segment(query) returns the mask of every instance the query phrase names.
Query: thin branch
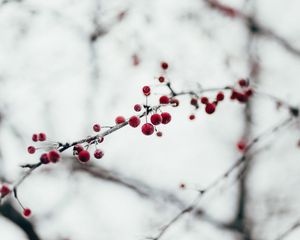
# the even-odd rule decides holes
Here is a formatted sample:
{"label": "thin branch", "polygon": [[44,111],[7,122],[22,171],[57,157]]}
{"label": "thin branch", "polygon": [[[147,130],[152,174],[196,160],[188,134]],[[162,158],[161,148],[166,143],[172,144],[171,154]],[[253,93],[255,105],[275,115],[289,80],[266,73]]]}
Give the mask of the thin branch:
{"label": "thin branch", "polygon": [[244,22],[249,30],[251,32],[256,35],[264,36],[267,37],[272,40],[276,41],[281,46],[289,52],[294,55],[298,57],[300,57],[300,50],[283,37],[276,33],[272,30],[264,26],[258,22],[258,20],[253,17],[243,13],[239,10],[227,5],[223,4],[217,0],[203,0],[210,8],[216,10],[225,15],[232,18],[236,18]]}
{"label": "thin branch", "polygon": [[166,224],[162,227],[158,234],[154,237],[147,237],[147,239],[158,240],[174,225],[174,223],[178,222],[184,215],[193,211],[199,203],[199,202],[205,195],[216,187],[219,183],[228,178],[235,169],[236,169],[243,163],[248,159],[250,160],[252,158],[247,158],[249,152],[259,141],[267,136],[272,133],[274,133],[278,131],[284,127],[294,119],[290,117],[289,118],[281,122],[273,127],[274,128],[269,129],[261,134],[250,142],[248,146],[244,151],[243,155],[228,168],[223,174],[218,177],[209,185],[204,189],[199,190],[199,193],[193,202],[185,208],[180,212]]}
{"label": "thin branch", "polygon": [[299,220],[297,221],[284,232],[275,239],[276,240],[282,240],[284,239],[294,231],[300,227],[300,222]]}

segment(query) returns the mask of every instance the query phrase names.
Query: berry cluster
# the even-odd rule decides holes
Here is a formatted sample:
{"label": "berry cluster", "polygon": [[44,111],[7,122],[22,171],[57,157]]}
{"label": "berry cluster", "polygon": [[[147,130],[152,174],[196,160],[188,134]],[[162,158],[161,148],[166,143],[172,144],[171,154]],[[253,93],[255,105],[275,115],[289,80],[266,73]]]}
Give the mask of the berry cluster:
{"label": "berry cluster", "polygon": [[[84,147],[83,145],[78,143],[73,145],[73,155],[82,163],[87,163],[91,158],[90,152],[89,151],[89,147],[93,144],[95,145],[96,149],[93,153],[93,155],[96,159],[100,159],[104,156],[104,152],[102,150],[98,149],[98,144],[102,143],[104,141],[104,137],[101,137],[97,135],[96,136],[94,139],[95,140],[90,139],[86,140],[86,144]],[[93,131],[97,133],[99,133],[100,132],[102,128],[100,124],[96,123],[93,126]],[[119,124],[125,121],[125,118],[120,116],[115,119],[116,124]]]}
{"label": "berry cluster", "polygon": [[[53,144],[53,143],[49,141],[49,146],[46,147],[47,150],[50,145],[51,150],[45,153],[42,153],[39,158],[41,163],[43,164],[56,163],[60,160],[60,153],[54,148],[59,144],[57,143]],[[42,142],[47,142],[46,139],[47,138],[45,133],[40,133],[38,134],[33,134],[32,137],[32,141],[35,142],[41,141]],[[35,150],[43,149],[43,147],[39,147],[29,146],[27,149],[27,150],[29,154],[33,154],[37,151]]]}
{"label": "berry cluster", "polygon": [[[27,150],[29,154],[34,154],[39,150],[43,151],[39,157],[39,162],[35,164],[29,164],[22,166],[31,169],[21,179],[18,183],[18,185],[37,167],[51,163],[56,163],[60,160],[62,152],[70,148],[73,148],[73,154],[80,163],[85,163],[89,162],[92,156],[96,159],[100,159],[104,156],[104,152],[97,146],[104,141],[104,137],[128,125],[135,129],[139,127],[142,134],[149,136],[155,133],[157,137],[162,137],[163,133],[158,128],[171,122],[172,118],[171,114],[163,109],[166,107],[178,107],[180,104],[178,97],[187,94],[190,98],[190,104],[195,111],[204,108],[206,114],[210,115],[214,113],[219,105],[225,98],[225,91],[231,91],[230,99],[235,100],[241,103],[246,103],[253,94],[253,89],[251,88],[248,80],[242,79],[238,80],[234,86],[229,86],[221,88],[201,89],[197,91],[177,92],[173,89],[167,75],[167,71],[169,68],[169,64],[165,62],[160,63],[161,73],[157,79],[160,85],[165,87],[169,90],[169,94],[164,94],[158,97],[157,104],[153,106],[148,104],[148,98],[157,96],[153,94],[151,85],[142,86],[142,94],[146,99],[145,104],[135,104],[132,109],[137,113],[130,117],[118,116],[114,119],[115,126],[104,126],[96,123],[91,127],[95,134],[75,142],[62,144],[58,142],[49,141],[45,133],[36,133],[32,135],[32,141],[36,143],[40,142],[41,146],[29,146]],[[15,197],[23,209],[23,214],[26,218],[31,215],[31,209],[24,208],[17,197],[17,186],[13,186],[13,190]],[[0,200],[12,192],[8,185],[3,184],[0,189]],[[250,147],[242,140],[237,143],[237,149],[243,153]],[[293,116],[298,116],[298,109],[289,107]],[[189,120],[193,120],[197,117],[193,113],[189,115]],[[94,145],[95,149],[91,154],[91,146]],[[184,189],[186,185],[182,185],[181,188]],[[106,127],[107,130],[103,131]]]}
{"label": "berry cluster", "polygon": [[236,100],[241,103],[246,103],[253,94],[253,90],[249,85],[249,81],[244,79],[240,79],[238,82],[238,86],[236,88],[232,88],[232,90],[230,98],[232,100]]}
{"label": "berry cluster", "polygon": [[200,102],[205,105],[205,112],[208,114],[213,114],[216,110],[216,108],[219,102],[223,101],[225,97],[223,92],[221,91],[219,92],[218,92],[214,100],[215,101],[209,101],[208,97],[204,96],[201,97]]}

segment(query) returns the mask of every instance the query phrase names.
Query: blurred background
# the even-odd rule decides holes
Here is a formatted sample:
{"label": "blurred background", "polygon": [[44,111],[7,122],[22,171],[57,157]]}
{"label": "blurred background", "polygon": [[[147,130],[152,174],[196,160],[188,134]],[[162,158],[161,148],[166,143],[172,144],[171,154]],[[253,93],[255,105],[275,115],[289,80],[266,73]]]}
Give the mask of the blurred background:
{"label": "blurred background", "polygon": [[[240,78],[249,78],[255,89],[284,99],[289,103],[299,107],[300,73],[300,4],[298,0],[225,0],[219,1],[197,0],[180,1],[168,0],[111,1],[99,0],[1,0],[0,6],[0,181],[12,183],[24,173],[21,164],[37,162],[38,155],[27,155],[26,149],[31,143],[32,132],[46,132],[49,139],[62,142],[71,142],[92,134],[92,126],[96,121],[103,125],[113,125],[116,116],[121,115],[128,117],[134,114],[133,104],[146,102],[140,88],[147,84],[155,90],[149,101],[155,104],[160,95],[169,91],[158,85],[157,77],[161,74],[160,61],[167,61],[170,65],[167,76],[177,91],[196,89],[200,83],[203,88],[231,86]],[[98,240],[106,239],[141,240],[156,236],[162,227],[193,201],[198,194],[196,190],[205,188],[226,171],[241,155],[235,145],[241,138],[249,141],[290,115],[287,111],[278,109],[271,99],[255,95],[247,105],[229,101],[228,93],[214,115],[206,115],[202,108],[196,113],[189,103],[191,98],[183,96],[179,108],[166,107],[173,117],[171,124],[162,127],[163,137],[141,135],[140,129],[124,128],[108,136],[101,146],[106,156],[87,165],[76,164],[71,151],[64,152],[60,163],[38,169],[18,188],[19,199],[34,212],[29,219],[21,220],[17,213],[23,211],[11,196],[0,209],[0,239],[7,240]],[[239,178],[238,172],[225,179],[200,201],[195,212],[184,215],[160,239],[247,240],[299,239],[300,232],[297,228],[300,218],[300,169],[298,141],[300,129],[293,124],[261,140],[251,155],[251,160]],[[197,118],[192,122],[188,118],[194,112]],[[186,183],[186,189],[180,189],[180,183]]]}

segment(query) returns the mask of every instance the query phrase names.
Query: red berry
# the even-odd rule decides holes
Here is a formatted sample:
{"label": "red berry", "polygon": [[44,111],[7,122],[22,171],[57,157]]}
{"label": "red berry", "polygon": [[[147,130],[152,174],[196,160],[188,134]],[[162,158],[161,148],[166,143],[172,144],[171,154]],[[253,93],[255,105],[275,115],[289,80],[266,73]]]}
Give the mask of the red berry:
{"label": "red berry", "polygon": [[140,123],[140,118],[136,116],[132,116],[129,120],[129,125],[134,128],[138,127]]}
{"label": "red berry", "polygon": [[244,79],[240,79],[238,82],[238,85],[239,83],[240,87],[244,87],[248,86],[249,82],[248,84],[248,81]]}
{"label": "red berry", "polygon": [[145,96],[149,96],[151,93],[151,88],[148,86],[144,86],[142,90]]}
{"label": "red berry", "polygon": [[37,142],[38,140],[38,134],[33,134],[32,137],[32,141]]}
{"label": "red berry", "polygon": [[37,149],[33,146],[29,146],[27,149],[28,153],[30,154],[34,154],[36,150]]}
{"label": "red berry", "polygon": [[101,159],[104,155],[103,151],[100,150],[100,149],[97,149],[96,151],[95,149],[94,156],[96,159]]}
{"label": "red berry", "polygon": [[159,100],[160,104],[169,104],[170,102],[170,100],[168,96],[161,96]]}
{"label": "red berry", "polygon": [[198,100],[195,98],[191,98],[190,104],[194,106],[197,106],[198,104]]}
{"label": "red berry", "polygon": [[98,124],[94,124],[93,126],[93,130],[96,132],[100,132],[101,128],[102,127]]}
{"label": "red berry", "polygon": [[162,118],[161,115],[156,113],[157,114],[153,114],[150,119],[151,123],[154,125],[158,125],[162,122]]}
{"label": "red berry", "polygon": [[162,119],[162,124],[168,124],[171,120],[172,119],[171,115],[167,112],[163,112],[161,115]]}
{"label": "red berry", "polygon": [[246,142],[244,140],[240,140],[237,144],[238,151],[239,149],[242,153],[246,148]]}
{"label": "red berry", "polygon": [[201,97],[201,103],[203,104],[207,104],[209,102],[207,97]]}
{"label": "red berry", "polygon": [[159,82],[163,83],[165,80],[166,79],[162,76],[161,76],[158,78]]}
{"label": "red berry", "polygon": [[224,99],[224,93],[223,92],[219,92],[216,97],[216,100],[219,101],[223,101]]}
{"label": "red berry", "polygon": [[215,104],[211,103],[208,103],[205,108],[205,110],[207,114],[211,114],[215,112],[216,107]]}
{"label": "red berry", "polygon": [[161,62],[161,68],[164,70],[168,69],[169,65],[168,67],[168,63],[164,62]]}
{"label": "red berry", "polygon": [[134,109],[136,112],[140,112],[142,108],[143,107],[139,104],[135,104],[137,105],[134,105]]}
{"label": "red berry", "polygon": [[245,95],[249,97],[253,95],[253,89],[248,89],[245,93]]}
{"label": "red berry", "polygon": [[50,161],[47,153],[43,153],[40,157],[40,161],[41,163],[46,164],[50,163]]}
{"label": "red berry", "polygon": [[246,94],[240,93],[237,92],[236,95],[237,100],[242,103],[244,103],[248,101],[248,96]]}
{"label": "red berry", "polygon": [[237,95],[240,94],[235,90],[233,88],[230,98],[232,100],[237,99]]}
{"label": "red berry", "polygon": [[154,126],[150,123],[147,123],[143,124],[143,125],[141,129],[143,134],[148,136],[153,134],[154,130]]}
{"label": "red berry", "polygon": [[79,161],[83,162],[84,163],[88,162],[90,159],[90,154],[87,150],[83,150],[79,153],[78,157]]}
{"label": "red berry", "polygon": [[123,116],[119,116],[115,118],[115,122],[116,124],[120,124],[125,122],[125,118]]}
{"label": "red berry", "polygon": [[157,137],[162,137],[163,133],[162,135],[162,132],[159,131],[156,133]]}
{"label": "red berry", "polygon": [[173,107],[178,107],[179,105],[179,100],[174,98],[173,97],[170,101],[170,103],[171,103]]}
{"label": "red berry", "polygon": [[184,183],[180,183],[179,188],[181,189],[185,189],[186,188],[186,184]]}
{"label": "red berry", "polygon": [[48,157],[50,161],[50,162],[55,163],[59,161],[60,157],[60,155],[58,151],[54,149],[52,150],[48,153]]}
{"label": "red berry", "polygon": [[195,119],[195,115],[193,114],[192,113],[189,117],[190,120],[194,120]]}
{"label": "red berry", "polygon": [[38,138],[39,141],[45,141],[46,139],[46,134],[44,133],[39,133]]}
{"label": "red berry", "polygon": [[99,137],[98,139],[98,143],[102,143],[104,141],[104,137]]}
{"label": "red berry", "polygon": [[5,184],[1,186],[3,187],[0,188],[0,192],[2,198],[3,197],[5,196],[11,192],[10,188],[6,185]]}
{"label": "red berry", "polygon": [[23,211],[23,215],[26,217],[29,217],[31,214],[31,210],[29,208],[25,208]]}

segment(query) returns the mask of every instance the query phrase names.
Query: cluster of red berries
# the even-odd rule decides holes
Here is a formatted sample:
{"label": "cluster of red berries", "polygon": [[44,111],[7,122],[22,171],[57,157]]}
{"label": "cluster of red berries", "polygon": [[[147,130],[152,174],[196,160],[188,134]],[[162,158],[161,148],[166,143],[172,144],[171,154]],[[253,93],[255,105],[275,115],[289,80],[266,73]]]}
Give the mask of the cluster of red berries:
{"label": "cluster of red berries", "polygon": [[[51,162],[54,163],[58,162],[60,158],[60,154],[59,153],[56,149],[53,149],[46,153],[42,153],[40,156],[40,162],[44,164],[47,164]],[[36,142],[39,141],[46,141],[46,134],[44,133],[40,133],[38,134],[33,134],[32,137],[32,141]],[[27,150],[29,154],[33,154],[39,149],[33,146],[29,146],[27,149]]]}
{"label": "cluster of red berries", "polygon": [[37,134],[36,133],[32,135],[32,141],[36,142],[41,141],[45,141],[46,139],[46,134],[45,133],[41,133]]}
{"label": "cluster of red berries", "polygon": [[[141,112],[143,108],[145,113],[140,113],[140,115],[133,115],[127,120],[122,116],[117,116],[115,119],[116,128],[128,125],[134,128],[141,126],[141,131],[144,135],[149,136],[155,132],[158,137],[162,137],[162,132],[157,129],[160,124],[167,125],[172,119],[171,114],[165,111],[161,111],[161,108],[167,105],[175,107],[179,106],[179,101],[176,97],[178,94],[171,88],[171,84],[166,79],[165,73],[169,66],[167,62],[161,62],[160,66],[162,70],[162,72],[158,78],[159,83],[163,83],[169,88],[171,94],[167,95],[163,95],[159,97],[159,104],[156,106],[149,106],[147,103],[147,99],[151,94],[151,86],[144,86],[141,91],[146,98],[146,105],[135,104],[133,108],[136,113]],[[40,156],[40,161],[42,164],[55,163],[59,161],[60,157],[60,152],[70,147],[73,147],[73,155],[82,163],[86,163],[92,158],[89,149],[90,145],[94,144],[96,148],[93,155],[96,159],[100,159],[104,156],[104,152],[97,148],[98,144],[102,143],[104,139],[100,133],[92,137],[89,137],[85,140],[79,143],[67,144],[65,149],[61,143],[56,143],[49,152],[43,153]],[[220,90],[215,96],[213,100],[211,100],[206,96],[199,97],[196,93],[188,93],[191,97],[190,104],[197,110],[201,104],[205,106],[205,112],[208,114],[214,114],[219,103],[225,99],[224,93]],[[236,87],[225,88],[232,91],[230,99],[244,103],[248,101],[249,97],[253,94],[253,90],[251,89],[247,80],[241,79]],[[46,133],[32,134],[32,141],[36,142],[41,141],[41,142],[46,141]],[[11,191],[7,185],[3,185],[0,189],[0,196],[2,197],[10,193]],[[243,140],[237,143],[237,149],[243,152],[246,148],[246,144]],[[92,126],[94,132],[99,133],[104,127],[97,123]],[[30,146],[26,149],[30,154],[34,154],[38,148]],[[22,207],[24,216],[28,217],[31,213],[30,209]],[[188,119],[193,120],[196,118],[195,114],[190,114]],[[141,125],[141,120],[144,116],[146,120],[145,123]],[[179,187],[183,189],[187,186],[182,183]]]}
{"label": "cluster of red berries", "polygon": [[[157,113],[157,111],[151,115],[150,120],[151,124],[146,121],[147,122],[142,125],[141,130],[143,134],[148,136],[153,134],[155,130],[156,131],[156,135],[161,138],[162,134],[160,131],[157,131],[156,126],[162,124],[168,124],[171,120],[172,119],[171,115],[167,112]],[[128,121],[128,123],[131,127],[135,128],[139,126],[141,122],[140,118],[141,117],[133,115],[135,116],[130,117]],[[146,97],[150,96],[151,89],[149,86],[145,86],[142,90]],[[142,108],[141,104],[137,104],[133,107],[136,112],[140,112]],[[165,100],[166,104],[170,103],[169,102],[169,99],[166,95],[167,100]],[[126,119],[122,118],[122,122],[126,121],[124,120]],[[151,107],[145,106],[146,109]],[[147,90],[145,95],[145,89]],[[147,115],[146,118],[147,120]]]}
{"label": "cluster of red berries", "polygon": [[[160,137],[162,136],[162,132],[158,131],[156,127],[161,124],[168,124],[171,120],[172,118],[170,114],[171,113],[165,112],[158,113],[156,108],[155,112],[150,106],[144,105],[144,107],[146,110],[146,123],[145,123],[141,126],[141,130],[144,135],[148,136],[152,135],[156,130],[156,136]],[[159,98],[159,103],[162,105],[173,104],[171,105],[178,106],[180,102],[176,99],[170,99],[168,96],[164,95]],[[131,117],[130,117],[128,121],[129,125],[134,128],[138,127],[141,123],[140,117],[135,115]],[[145,86],[141,89],[143,93],[146,98],[150,96],[151,94],[151,87],[149,86]],[[161,62],[161,66],[162,70],[166,71],[169,67],[168,63],[164,62]],[[120,116],[116,118],[116,123],[119,124],[125,122],[125,118]],[[136,112],[140,112],[142,110],[142,106],[140,104],[136,104],[135,106],[134,104],[134,109]],[[165,78],[162,74],[158,79],[160,83],[161,83],[165,82]],[[152,113],[150,117],[150,124],[147,120],[148,115],[150,112]]]}
{"label": "cluster of red berries", "polygon": [[[85,147],[80,144],[77,144],[73,146],[73,155],[77,157],[78,160],[82,163],[86,163],[91,159],[91,155],[88,149],[90,145],[91,144],[95,144],[95,146],[96,146],[104,141],[104,137],[99,137],[97,136],[96,140],[92,141],[94,142],[87,141],[87,146]],[[93,154],[93,155],[96,159],[100,159],[104,156],[104,152],[101,150],[97,148],[96,149]],[[96,132],[100,132],[101,130],[102,129],[100,124],[96,123],[93,126],[93,130]],[[123,117],[117,117],[116,120],[116,124],[118,124],[122,122],[123,121]]]}
{"label": "cluster of red berries", "polygon": [[208,114],[212,114],[214,113],[219,102],[223,101],[225,97],[223,92],[219,91],[221,92],[218,92],[216,96],[214,101],[210,102],[208,98],[204,96],[200,98],[201,103],[205,105],[205,112]]}
{"label": "cluster of red berries", "polygon": [[236,100],[241,103],[246,103],[253,94],[253,89],[250,87],[249,82],[249,81],[244,79],[240,79],[238,82],[238,88],[233,88],[231,94],[230,99],[232,100]]}
{"label": "cluster of red berries", "polygon": [[[77,158],[81,163],[85,163],[89,161],[91,158],[91,156],[88,150],[89,149],[84,149],[83,145],[77,144],[73,147],[73,155],[76,156],[77,156]],[[98,149],[96,149],[93,154],[96,159],[100,159],[104,156],[104,152],[102,150]],[[96,141],[98,142],[94,144],[100,143],[103,138],[102,138]]]}

